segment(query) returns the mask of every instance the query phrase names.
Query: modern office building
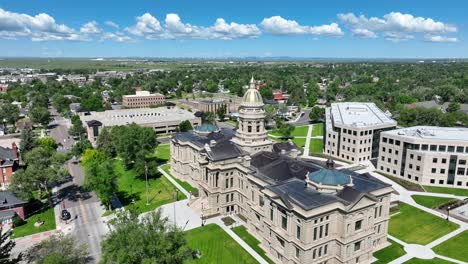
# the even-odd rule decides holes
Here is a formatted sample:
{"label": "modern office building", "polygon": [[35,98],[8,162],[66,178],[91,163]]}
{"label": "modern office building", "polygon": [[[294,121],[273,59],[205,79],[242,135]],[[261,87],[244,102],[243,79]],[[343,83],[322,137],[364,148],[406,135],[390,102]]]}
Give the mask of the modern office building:
{"label": "modern office building", "polygon": [[382,132],[377,169],[387,174],[424,185],[428,185],[454,187],[461,187],[468,188],[468,128],[454,128],[422,126],[418,126]]}
{"label": "modern office building", "polygon": [[192,124],[192,126],[198,126],[202,121],[192,113],[183,109],[164,107],[159,107],[157,108],[125,109],[115,110],[109,110],[102,112],[90,112],[85,115],[81,115],[80,117],[87,130],[89,141],[94,144],[99,134],[100,130],[104,127],[108,127],[135,123],[139,125],[154,128],[155,132],[162,134],[175,132],[182,121],[189,120]]}
{"label": "modern office building", "polygon": [[263,137],[264,132],[262,124],[257,123],[264,117],[262,100],[252,79],[251,85],[245,95],[241,104],[240,128],[236,131],[225,128],[219,129],[213,126],[210,133],[205,129],[173,134],[171,140],[171,173],[176,177],[198,187],[199,197],[190,200],[189,205],[204,218],[208,216],[238,214],[245,220],[248,231],[260,241],[260,246],[275,263],[325,263],[329,264],[342,263],[371,263],[373,259],[372,253],[389,244],[386,239],[388,227],[391,187],[368,174],[361,175],[354,172],[335,168],[333,161],[329,160],[326,164],[297,158],[297,147],[284,145],[293,143],[271,143]]}
{"label": "modern office building", "polygon": [[158,93],[152,94],[148,91],[136,91],[136,95],[124,95],[122,98],[122,106],[128,108],[142,108],[154,106],[163,105],[165,102],[165,96],[161,94]]}
{"label": "modern office building", "polygon": [[383,131],[390,130],[396,128],[397,122],[389,117],[373,103],[348,102],[342,103],[332,103],[330,107],[326,108],[326,117],[324,131],[324,153],[333,157],[351,162],[359,162],[376,158],[378,157],[380,134]]}

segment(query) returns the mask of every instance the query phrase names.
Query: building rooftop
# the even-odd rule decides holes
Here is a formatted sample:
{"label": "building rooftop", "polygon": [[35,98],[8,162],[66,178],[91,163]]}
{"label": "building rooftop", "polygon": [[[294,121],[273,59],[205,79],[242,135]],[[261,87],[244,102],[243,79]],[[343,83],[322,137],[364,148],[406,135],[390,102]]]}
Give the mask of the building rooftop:
{"label": "building rooftop", "polygon": [[124,125],[132,123],[141,124],[148,124],[160,122],[179,122],[185,120],[191,120],[196,118],[192,112],[177,108],[157,107],[159,108],[145,108],[131,109],[109,110],[102,112],[90,112],[90,115],[80,116],[83,122],[94,120],[100,121],[105,126],[109,126]]}
{"label": "building rooftop", "polygon": [[343,103],[332,103],[330,108],[329,108],[333,118],[334,125],[343,125],[357,127],[377,126],[386,125],[395,125],[396,127],[397,122],[389,117],[380,109],[373,103],[353,102],[345,102]]}
{"label": "building rooftop", "polygon": [[309,180],[319,184],[335,186],[342,185],[346,185],[351,183],[351,177],[337,170],[331,169],[325,169],[325,168],[317,171],[311,172],[308,175]]}
{"label": "building rooftop", "polygon": [[159,93],[156,93],[152,94],[148,91],[136,91],[136,94],[132,95],[125,95],[122,97],[132,97],[149,96],[158,96],[163,97],[165,96]]}
{"label": "building rooftop", "polygon": [[0,191],[0,208],[9,208],[13,206],[22,205],[26,203],[27,202],[25,202],[16,196],[16,195],[9,191]]}
{"label": "building rooftop", "polygon": [[396,135],[420,139],[433,140],[451,140],[464,141],[468,142],[468,128],[447,127],[425,126],[417,126],[413,127],[399,129],[388,131],[382,133]]}

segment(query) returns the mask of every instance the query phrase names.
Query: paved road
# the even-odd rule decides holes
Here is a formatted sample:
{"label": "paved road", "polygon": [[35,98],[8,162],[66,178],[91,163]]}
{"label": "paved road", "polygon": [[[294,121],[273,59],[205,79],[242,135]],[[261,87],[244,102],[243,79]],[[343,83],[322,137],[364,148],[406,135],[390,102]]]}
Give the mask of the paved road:
{"label": "paved road", "polygon": [[290,122],[290,124],[297,126],[304,125],[308,125],[310,122],[309,113],[312,111],[309,109],[303,109],[302,112],[303,113],[301,117],[293,122]]}
{"label": "paved road", "polygon": [[[69,172],[73,180],[58,187],[56,197],[57,205],[55,210],[58,228],[65,233],[70,233],[78,238],[78,241],[87,245],[93,261],[97,263],[100,258],[101,251],[100,244],[103,236],[108,230],[107,225],[103,222],[102,215],[105,211],[101,205],[94,192],[88,192],[82,187],[84,183],[84,174],[80,165],[69,162],[66,165]],[[55,109],[51,108],[50,111],[53,117],[53,121],[50,125],[50,136],[54,138],[57,143],[61,143],[62,147],[58,151],[65,152],[69,152],[75,141],[68,136],[68,130],[71,125],[70,120],[60,116]],[[59,216],[63,208],[68,210],[71,214],[72,220],[67,223],[60,220]]]}

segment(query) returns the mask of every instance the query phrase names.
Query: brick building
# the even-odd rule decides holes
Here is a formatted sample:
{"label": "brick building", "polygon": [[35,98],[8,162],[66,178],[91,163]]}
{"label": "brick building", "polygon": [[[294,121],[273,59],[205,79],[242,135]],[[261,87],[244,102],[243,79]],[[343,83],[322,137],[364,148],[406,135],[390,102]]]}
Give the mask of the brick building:
{"label": "brick building", "polygon": [[136,91],[136,95],[124,95],[122,98],[122,105],[123,107],[132,108],[142,108],[154,106],[159,105],[163,105],[165,102],[165,96],[163,95],[158,93],[152,94],[148,91]]}
{"label": "brick building", "polygon": [[9,185],[11,178],[18,167],[19,159],[19,151],[17,145],[14,143],[12,143],[12,148],[8,148],[2,147],[0,145],[0,180],[1,188],[4,189]]}

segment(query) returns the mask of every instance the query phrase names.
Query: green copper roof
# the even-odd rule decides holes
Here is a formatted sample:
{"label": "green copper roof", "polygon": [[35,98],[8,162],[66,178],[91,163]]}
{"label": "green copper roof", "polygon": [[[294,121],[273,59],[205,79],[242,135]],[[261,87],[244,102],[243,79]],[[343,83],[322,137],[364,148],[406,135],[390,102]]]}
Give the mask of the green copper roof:
{"label": "green copper roof", "polygon": [[196,132],[197,131],[204,132],[211,132],[216,131],[219,129],[216,126],[210,123],[205,122],[200,125],[195,127]]}
{"label": "green copper roof", "polygon": [[314,172],[310,172],[308,175],[309,180],[324,185],[331,185],[335,186],[340,185],[345,185],[349,184],[351,180],[349,176],[341,172],[336,170],[325,169],[321,169],[319,170]]}

